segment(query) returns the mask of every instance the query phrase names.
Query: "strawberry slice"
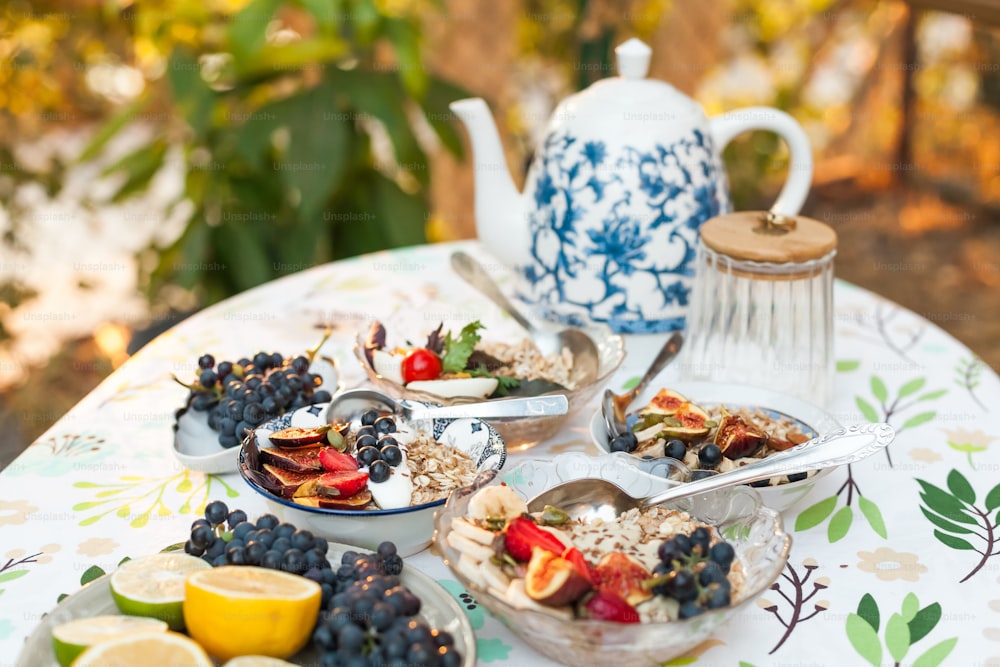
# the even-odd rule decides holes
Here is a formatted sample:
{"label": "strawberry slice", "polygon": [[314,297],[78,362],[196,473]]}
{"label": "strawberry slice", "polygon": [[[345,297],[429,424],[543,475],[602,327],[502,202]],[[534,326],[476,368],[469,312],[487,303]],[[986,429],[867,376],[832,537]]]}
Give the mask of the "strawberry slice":
{"label": "strawberry slice", "polygon": [[596,582],[592,566],[588,563],[581,551],[575,547],[568,547],[562,554],[562,558],[570,562],[574,567],[588,582],[591,586],[595,586]]}
{"label": "strawberry slice", "polygon": [[290,448],[303,447],[315,445],[326,442],[328,432],[331,428],[330,424],[321,426],[309,428],[293,427],[286,428],[280,431],[270,434],[268,438],[272,444],[279,447]]}
{"label": "strawberry slice", "polygon": [[358,469],[357,461],[350,455],[338,451],[332,447],[321,449],[319,456],[319,461],[325,471],[330,472],[352,472]]}
{"label": "strawberry slice", "polygon": [[508,523],[505,534],[505,550],[515,559],[522,562],[530,562],[532,549],[538,547],[558,555],[562,554],[566,549],[562,542],[555,536],[539,527],[530,518],[518,517]]}
{"label": "strawberry slice", "polygon": [[621,623],[640,623],[640,618],[638,612],[622,598],[616,594],[606,590],[599,590],[583,604],[589,618]]}
{"label": "strawberry slice", "polygon": [[319,496],[332,496],[342,498],[346,498],[354,495],[366,488],[369,476],[367,472],[355,471],[339,471],[325,473],[316,480],[316,491]]}

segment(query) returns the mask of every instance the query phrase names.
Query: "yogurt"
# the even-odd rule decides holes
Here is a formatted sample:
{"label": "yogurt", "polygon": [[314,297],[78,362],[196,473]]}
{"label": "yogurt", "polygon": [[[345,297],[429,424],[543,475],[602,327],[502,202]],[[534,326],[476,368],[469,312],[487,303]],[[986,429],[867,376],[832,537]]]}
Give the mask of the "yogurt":
{"label": "yogurt", "polygon": [[[398,509],[410,506],[414,486],[411,472],[408,465],[407,446],[416,438],[416,433],[401,426],[393,436],[397,441],[403,456],[402,461],[397,467],[390,467],[390,475],[387,481],[376,483],[369,479],[368,488],[375,503],[382,509]],[[369,468],[366,466],[359,469],[367,473]]]}

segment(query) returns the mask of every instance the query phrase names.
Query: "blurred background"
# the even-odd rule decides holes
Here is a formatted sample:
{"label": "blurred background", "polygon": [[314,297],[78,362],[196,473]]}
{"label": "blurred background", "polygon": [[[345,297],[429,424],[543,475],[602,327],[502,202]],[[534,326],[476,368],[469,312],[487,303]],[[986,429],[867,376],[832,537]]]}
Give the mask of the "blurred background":
{"label": "blurred background", "polygon": [[[776,105],[797,117],[811,137],[817,160],[813,190],[802,213],[832,224],[841,236],[836,275],[891,298],[953,333],[995,370],[1000,369],[1000,51],[1000,10],[992,0],[504,0],[102,0],[10,1],[0,13],[0,467],[43,431],[141,345],[195,310],[254,285],[334,259],[378,249],[474,236],[471,165],[465,136],[446,105],[471,95],[485,97],[497,115],[509,163],[519,184],[549,115],[560,98],[614,73],[613,46],[636,35],[654,47],[651,74],[699,100],[710,115],[750,104]],[[768,208],[784,178],[788,154],[775,136],[756,132],[733,141],[725,155],[736,208]]]}

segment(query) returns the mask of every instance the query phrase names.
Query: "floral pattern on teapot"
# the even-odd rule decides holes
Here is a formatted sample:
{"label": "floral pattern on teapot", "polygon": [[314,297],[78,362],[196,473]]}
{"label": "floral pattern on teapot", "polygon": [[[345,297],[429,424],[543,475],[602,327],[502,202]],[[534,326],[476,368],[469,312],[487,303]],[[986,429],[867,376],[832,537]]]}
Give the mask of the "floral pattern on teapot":
{"label": "floral pattern on teapot", "polygon": [[666,147],[657,143],[645,151],[626,145],[610,149],[605,141],[583,141],[564,132],[550,135],[529,177],[526,192],[529,202],[530,262],[521,268],[527,285],[520,297],[535,305],[545,317],[580,326],[591,320],[605,322],[618,333],[656,333],[682,329],[693,278],[698,229],[707,219],[730,210],[726,175],[709,135],[695,128]]}

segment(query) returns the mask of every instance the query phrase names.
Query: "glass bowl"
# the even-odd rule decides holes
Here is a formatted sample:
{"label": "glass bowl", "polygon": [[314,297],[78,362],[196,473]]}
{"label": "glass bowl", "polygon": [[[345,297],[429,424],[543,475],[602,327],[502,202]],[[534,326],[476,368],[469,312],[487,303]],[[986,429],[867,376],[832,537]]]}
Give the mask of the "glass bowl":
{"label": "glass bowl", "polygon": [[785,566],[792,540],[784,531],[781,516],[761,503],[759,496],[752,488],[740,487],[680,500],[668,506],[686,511],[694,518],[710,525],[733,545],[746,577],[740,596],[729,608],[708,611],[694,618],[672,622],[629,624],[592,620],[567,621],[555,615],[529,609],[517,609],[469,580],[456,566],[460,554],[447,542],[453,519],[465,516],[471,495],[481,486],[503,482],[527,499],[561,482],[573,479],[598,477],[617,483],[633,495],[640,497],[671,486],[673,482],[647,474],[626,461],[621,453],[593,457],[578,453],[557,455],[550,461],[528,461],[500,475],[488,473],[479,476],[473,485],[455,491],[436,515],[433,550],[441,556],[456,578],[489,610],[532,648],[548,658],[564,664],[625,667],[659,665],[680,656],[718,631],[739,610],[751,604],[773,584]]}
{"label": "glass bowl", "polygon": [[[444,497],[432,502],[395,509],[353,510],[316,508],[296,503],[272,492],[257,483],[247,469],[245,450],[247,439],[256,435],[251,433],[241,444],[238,461],[240,474],[247,485],[263,497],[270,511],[282,519],[334,542],[375,550],[381,542],[389,540],[395,543],[401,556],[409,556],[426,548],[432,540],[434,511],[446,502]],[[439,442],[446,443],[470,456],[476,464],[479,473],[489,470],[495,473],[502,468],[506,460],[506,448],[503,438],[488,424],[476,418],[423,420],[421,428]],[[277,431],[290,426],[290,418],[287,414],[259,426],[266,432]],[[324,414],[327,404],[320,403],[323,410],[317,414]],[[313,426],[325,423],[317,418],[317,422],[306,426]]]}
{"label": "glass bowl", "polygon": [[[841,424],[831,415],[817,406],[801,399],[771,390],[744,385],[713,382],[678,382],[670,382],[667,388],[678,392],[696,404],[704,406],[723,405],[731,409],[747,408],[762,411],[775,418],[784,417],[791,418],[808,437],[818,437],[841,428]],[[789,481],[785,478],[773,478],[770,485],[755,488],[765,505],[778,511],[784,511],[803,500],[814,488],[818,481],[833,471],[833,467],[814,472],[800,481]],[[599,406],[591,418],[589,428],[592,440],[602,452],[610,452],[610,439],[600,406]],[[674,459],[664,458],[643,459],[633,455],[625,455],[630,463],[655,476],[665,476],[674,469],[668,464]],[[632,409],[637,409],[648,402],[655,389],[651,388],[632,403]]]}
{"label": "glass bowl", "polygon": [[[569,412],[565,415],[538,418],[530,417],[489,419],[489,423],[501,434],[509,449],[525,449],[554,436],[569,418],[590,402],[621,365],[625,357],[624,339],[604,325],[592,325],[580,329],[594,341],[600,353],[598,377],[591,383],[571,389],[548,392],[542,395],[565,395],[569,403]],[[364,353],[364,333],[359,336],[353,351],[371,383],[378,389],[396,398],[446,405],[453,405],[476,402],[483,399],[468,397],[446,398],[425,392],[412,390],[377,373],[368,361]],[[397,323],[386,323],[387,330],[392,337],[392,327]],[[483,339],[491,339],[488,332]]]}

